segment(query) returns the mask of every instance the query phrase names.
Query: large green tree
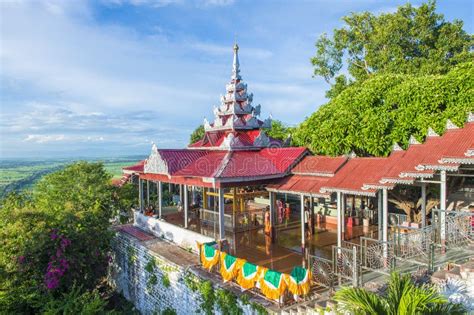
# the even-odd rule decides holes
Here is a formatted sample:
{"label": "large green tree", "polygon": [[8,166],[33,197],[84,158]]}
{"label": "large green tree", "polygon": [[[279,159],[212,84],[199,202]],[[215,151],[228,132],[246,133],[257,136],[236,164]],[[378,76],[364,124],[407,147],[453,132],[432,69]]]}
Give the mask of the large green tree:
{"label": "large green tree", "polygon": [[3,199],[0,206],[0,309],[8,313],[31,313],[40,311],[48,301],[61,297],[75,285],[79,286],[85,291],[94,289],[105,278],[111,237],[110,221],[114,210],[113,188],[110,182],[111,175],[106,172],[100,163],[77,162],[62,170],[45,176],[34,188],[32,194],[12,194]]}
{"label": "large green tree", "polygon": [[320,108],[295,129],[293,140],[296,145],[307,146],[315,153],[320,154],[336,155],[348,153],[352,151],[363,156],[369,155],[384,156],[390,153],[392,145],[395,141],[406,148],[410,135],[414,135],[419,141],[423,141],[429,126],[440,134],[444,132],[446,120],[450,119],[459,126],[463,125],[469,111],[474,112],[474,63],[469,62],[459,65],[444,75],[428,75],[420,76],[397,74],[382,74],[372,75],[369,79],[353,84]]}
{"label": "large green tree", "polygon": [[[370,78],[375,74],[394,74],[427,75],[445,74],[457,64],[472,60],[473,36],[463,31],[463,22],[458,20],[447,22],[441,14],[436,13],[436,4],[434,0],[417,7],[407,4],[399,7],[396,12],[377,15],[369,12],[353,13],[342,18],[344,25],[340,28],[334,29],[332,36],[324,34],[316,41],[316,54],[311,60],[314,67],[314,76],[321,76],[333,86],[327,93],[328,98],[333,98],[354,82],[364,81]],[[344,65],[349,75],[341,74],[341,70],[345,70]]]}

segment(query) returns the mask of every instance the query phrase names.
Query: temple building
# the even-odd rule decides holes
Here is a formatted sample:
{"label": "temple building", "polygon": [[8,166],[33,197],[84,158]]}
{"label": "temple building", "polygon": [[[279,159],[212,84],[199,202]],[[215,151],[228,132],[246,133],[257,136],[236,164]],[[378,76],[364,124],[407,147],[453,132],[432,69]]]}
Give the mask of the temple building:
{"label": "temple building", "polygon": [[144,230],[174,242],[183,247],[193,247],[195,241],[202,243],[217,241],[227,253],[265,267],[287,273],[299,264],[311,269],[314,277],[313,282],[322,287],[332,287],[334,278],[346,279],[356,286],[365,272],[390,269],[391,263],[400,259],[414,259],[420,255],[427,259],[429,251],[439,251],[443,254],[451,250],[474,245],[473,213],[474,205],[474,115],[469,113],[466,125],[457,127],[448,119],[445,132],[440,136],[430,128],[423,143],[411,137],[406,150],[395,143],[389,157],[358,157],[353,154],[335,157],[315,156],[304,147],[289,147],[288,143],[269,137],[265,131],[271,129],[271,118],[260,119],[261,105],[253,106],[253,97],[241,76],[238,52],[240,48],[235,44],[231,76],[219,105],[213,109],[214,122],[204,121],[205,134],[202,139],[183,149],[161,149],[153,144],[150,156],[136,165],[124,169],[124,180],[138,178],[140,205],[135,213],[134,224]]}

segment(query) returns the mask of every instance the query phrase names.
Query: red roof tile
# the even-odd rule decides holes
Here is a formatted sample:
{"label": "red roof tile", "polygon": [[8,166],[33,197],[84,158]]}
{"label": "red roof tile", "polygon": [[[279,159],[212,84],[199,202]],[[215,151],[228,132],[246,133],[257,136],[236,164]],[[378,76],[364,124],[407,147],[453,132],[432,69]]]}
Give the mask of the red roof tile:
{"label": "red roof tile", "polygon": [[143,160],[132,166],[123,167],[122,170],[136,172],[143,172],[144,168],[144,166],[145,160]]}
{"label": "red roof tile", "polygon": [[310,176],[304,175],[291,175],[284,178],[273,184],[268,185],[267,187],[270,191],[289,192],[302,193],[311,194],[319,196],[324,196],[328,195],[321,192],[320,188],[327,184],[329,177]]}
{"label": "red roof tile", "polygon": [[348,157],[344,156],[337,157],[319,156],[306,156],[303,160],[296,165],[292,170],[292,174],[321,175],[332,175],[347,161]]}

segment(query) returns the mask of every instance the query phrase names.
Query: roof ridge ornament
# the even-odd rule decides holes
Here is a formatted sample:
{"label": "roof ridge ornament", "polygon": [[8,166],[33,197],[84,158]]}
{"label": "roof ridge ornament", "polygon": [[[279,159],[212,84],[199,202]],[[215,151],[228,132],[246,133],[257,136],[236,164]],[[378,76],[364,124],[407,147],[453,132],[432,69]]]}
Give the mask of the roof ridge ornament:
{"label": "roof ridge ornament", "polygon": [[450,119],[447,119],[446,124],[446,130],[460,129],[459,128],[459,127],[453,123]]}
{"label": "roof ridge ornament", "polygon": [[414,145],[421,144],[412,134],[409,139],[409,145]]}
{"label": "roof ridge ornament", "polygon": [[349,158],[356,158],[357,156],[357,154],[352,150],[348,155]]}
{"label": "roof ridge ornament", "polygon": [[473,112],[469,112],[467,120],[468,123],[473,123],[474,121],[474,114]]}
{"label": "roof ridge ornament", "polygon": [[241,80],[240,71],[240,65],[238,55],[239,46],[236,42],[233,47],[234,52],[233,61],[232,74],[231,79],[236,80]]}
{"label": "roof ridge ornament", "polygon": [[436,133],[433,128],[429,127],[427,133],[427,137],[437,137],[440,135]]}
{"label": "roof ridge ornament", "polygon": [[392,152],[397,151],[403,151],[403,149],[396,141],[393,145],[392,150]]}

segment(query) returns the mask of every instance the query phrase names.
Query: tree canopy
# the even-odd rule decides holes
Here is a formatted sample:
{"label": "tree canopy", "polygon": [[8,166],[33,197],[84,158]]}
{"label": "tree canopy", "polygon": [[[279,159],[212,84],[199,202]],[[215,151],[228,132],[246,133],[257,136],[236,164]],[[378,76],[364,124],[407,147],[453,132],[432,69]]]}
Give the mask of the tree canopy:
{"label": "tree canopy", "polygon": [[[332,37],[324,33],[316,42],[316,54],[311,60],[314,67],[314,76],[322,76],[332,87],[327,93],[327,97],[332,98],[336,96],[348,86],[355,82],[360,82],[368,79],[377,74],[437,75],[446,73],[458,64],[472,60],[473,54],[474,37],[463,30],[463,22],[458,20],[451,22],[446,21],[443,15],[436,13],[436,1],[430,1],[418,7],[407,4],[399,7],[396,12],[377,15],[369,12],[353,13],[342,18],[344,26],[340,28],[334,29]],[[340,72],[346,64],[349,77]]]}
{"label": "tree canopy", "polygon": [[50,311],[55,304],[54,299],[64,299],[67,295],[71,301],[75,300],[76,309],[84,306],[100,308],[102,304],[97,301],[96,293],[89,293],[105,278],[109,257],[110,242],[112,235],[110,224],[114,209],[114,195],[118,194],[111,184],[111,177],[100,163],[79,162],[44,177],[33,189],[32,193],[11,194],[1,200],[0,211],[0,308],[8,313],[35,313],[42,310],[46,304]]}
{"label": "tree canopy", "polygon": [[271,137],[275,139],[278,139],[284,141],[291,135],[293,128],[288,126],[279,120],[272,120],[271,128],[267,130],[266,129],[266,134]]}
{"label": "tree canopy", "polygon": [[204,127],[204,125],[199,125],[192,133],[190,136],[190,139],[189,144],[195,143],[196,142],[200,140],[204,137],[205,132]]}
{"label": "tree canopy", "polygon": [[348,153],[352,151],[360,155],[386,156],[395,142],[407,147],[410,135],[414,135],[421,142],[426,135],[428,127],[432,127],[436,132],[442,134],[448,118],[459,126],[463,125],[469,112],[474,110],[474,62],[469,62],[459,65],[444,75],[428,75],[420,76],[396,74],[374,74],[368,79],[360,82],[356,82],[320,108],[295,129],[293,140],[296,145],[307,146],[315,153],[320,154],[336,155]]}

